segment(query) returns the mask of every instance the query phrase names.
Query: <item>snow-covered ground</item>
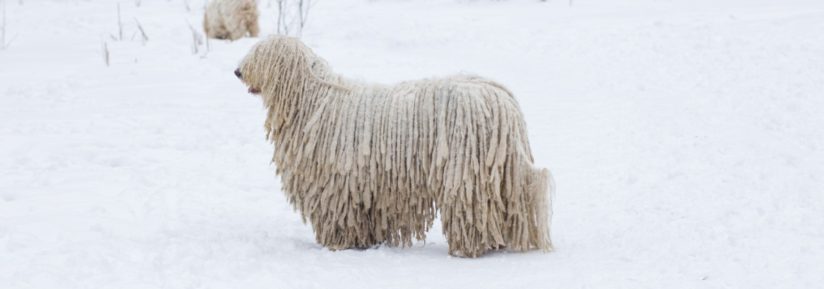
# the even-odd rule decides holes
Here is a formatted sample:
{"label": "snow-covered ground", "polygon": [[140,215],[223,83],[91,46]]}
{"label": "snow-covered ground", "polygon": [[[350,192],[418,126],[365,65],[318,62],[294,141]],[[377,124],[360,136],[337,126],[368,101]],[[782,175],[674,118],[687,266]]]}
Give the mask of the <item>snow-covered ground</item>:
{"label": "snow-covered ground", "polygon": [[[0,50],[0,288],[642,288],[820,288],[824,282],[824,9],[824,1],[575,0],[570,8],[568,1],[318,0],[302,38],[341,74],[384,83],[465,71],[487,76],[506,84],[518,96],[527,119],[537,164],[553,170],[558,189],[554,199],[553,237],[557,250],[551,253],[494,253],[479,259],[450,258],[437,225],[426,242],[407,249],[393,248],[331,252],[314,243],[311,230],[287,204],[269,162],[273,148],[264,140],[262,106],[231,73],[255,39],[210,43],[210,51],[193,54],[189,23],[199,31],[204,0],[189,0],[190,12],[181,0],[120,1],[125,41],[117,41],[117,0],[6,0],[8,49]],[[261,2],[263,32],[274,32],[274,9]],[[135,36],[138,20],[150,39],[144,44]],[[110,53],[110,67],[103,62],[104,40]]]}

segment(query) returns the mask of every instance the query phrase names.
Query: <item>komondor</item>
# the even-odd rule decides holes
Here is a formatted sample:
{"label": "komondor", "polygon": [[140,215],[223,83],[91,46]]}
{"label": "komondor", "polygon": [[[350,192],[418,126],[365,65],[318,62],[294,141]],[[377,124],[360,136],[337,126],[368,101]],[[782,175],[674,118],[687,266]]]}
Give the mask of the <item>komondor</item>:
{"label": "komondor", "polygon": [[204,16],[203,27],[208,38],[236,40],[247,35],[256,38],[259,32],[257,4],[255,0],[212,0],[208,5]]}
{"label": "komondor", "polygon": [[511,92],[498,83],[480,77],[464,75],[407,82],[389,86],[361,83],[335,74],[324,60],[297,39],[275,36],[259,42],[243,60],[235,73],[249,88],[250,93],[260,94],[268,111],[265,126],[267,137],[276,147],[273,160],[289,201],[313,227],[317,242],[330,249],[365,248],[384,243],[393,246],[411,246],[413,238],[421,241],[439,213],[451,255],[477,257],[490,250],[505,248],[511,250],[552,249],[549,233],[551,209],[547,195],[552,188],[548,170],[534,167],[524,120],[518,104]]}

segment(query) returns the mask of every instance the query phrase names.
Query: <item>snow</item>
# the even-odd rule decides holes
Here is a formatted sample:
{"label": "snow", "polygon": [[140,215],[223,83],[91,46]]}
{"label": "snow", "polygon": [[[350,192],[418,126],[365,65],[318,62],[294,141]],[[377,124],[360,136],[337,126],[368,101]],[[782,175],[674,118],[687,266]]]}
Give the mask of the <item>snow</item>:
{"label": "snow", "polygon": [[[192,54],[191,25],[200,31],[203,0],[189,0],[190,12],[181,0],[120,1],[125,40],[111,40],[118,30],[116,1],[6,0],[9,47],[0,53],[0,288],[819,288],[824,281],[824,53],[824,4],[819,1],[575,0],[570,7],[568,1],[318,0],[302,38],[339,72],[360,79],[385,83],[467,71],[504,82],[518,97],[526,117],[537,165],[552,168],[557,186],[552,231],[556,252],[494,253],[478,259],[449,258],[439,226],[412,248],[386,248],[331,252],[315,244],[311,230],[287,204],[269,162],[273,147],[264,140],[262,106],[231,73],[256,38],[232,42],[210,41],[210,51]],[[262,0],[262,31],[273,33],[275,11]],[[136,18],[150,37],[144,46],[138,38]],[[104,40],[112,57],[108,68],[103,61]]]}

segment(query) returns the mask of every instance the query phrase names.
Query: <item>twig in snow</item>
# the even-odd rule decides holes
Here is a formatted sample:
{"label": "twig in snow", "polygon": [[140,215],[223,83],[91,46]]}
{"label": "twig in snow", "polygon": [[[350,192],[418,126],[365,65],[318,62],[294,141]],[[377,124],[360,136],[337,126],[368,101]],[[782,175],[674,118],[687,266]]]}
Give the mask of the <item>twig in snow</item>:
{"label": "twig in snow", "polygon": [[141,36],[142,43],[144,46],[149,39],[145,31],[139,21],[138,21],[137,18],[134,19],[135,21]]}
{"label": "twig in snow", "polygon": [[283,35],[290,35],[290,32],[300,37],[309,20],[309,15],[311,10],[318,1],[308,0],[297,0],[293,1],[285,0],[277,0],[277,17],[276,21],[277,25],[277,33]]}
{"label": "twig in snow", "polygon": [[104,39],[103,44],[103,55],[104,61],[107,67],[110,66],[110,57],[109,50],[107,44],[107,43]]}
{"label": "twig in snow", "polygon": [[288,25],[286,24],[284,4],[285,0],[277,0],[278,11],[277,16],[277,33],[279,34],[288,35]]}
{"label": "twig in snow", "polygon": [[199,51],[199,46],[203,43],[203,39],[202,37],[192,25],[187,21],[187,24],[192,34],[192,53],[196,55]]}
{"label": "twig in snow", "polygon": [[118,25],[118,40],[121,41],[123,40],[123,27],[121,19],[121,13],[120,4],[118,1],[117,5],[117,9]]}

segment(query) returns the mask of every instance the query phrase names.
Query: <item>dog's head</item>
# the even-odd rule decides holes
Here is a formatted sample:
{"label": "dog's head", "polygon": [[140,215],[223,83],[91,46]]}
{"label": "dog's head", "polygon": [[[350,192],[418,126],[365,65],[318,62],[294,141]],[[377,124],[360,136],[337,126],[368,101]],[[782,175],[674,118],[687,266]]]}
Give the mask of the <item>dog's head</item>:
{"label": "dog's head", "polygon": [[258,42],[249,52],[241,62],[238,68],[234,71],[234,75],[247,85],[249,93],[258,94],[263,92],[270,91],[281,82],[287,81],[290,75],[298,71],[301,65],[305,65],[305,57],[303,53],[304,48],[302,43],[295,38],[279,36],[272,36]]}

